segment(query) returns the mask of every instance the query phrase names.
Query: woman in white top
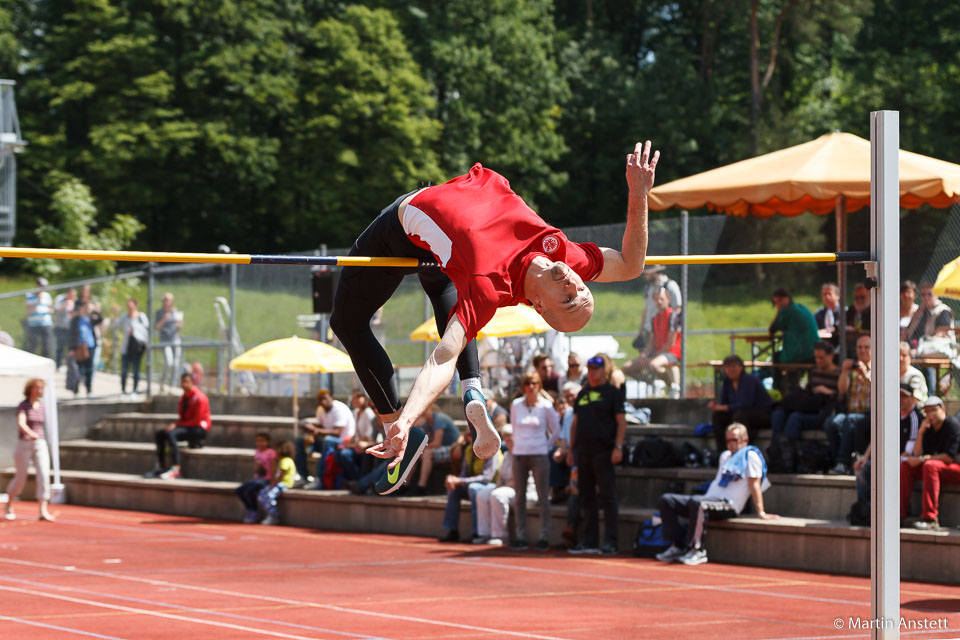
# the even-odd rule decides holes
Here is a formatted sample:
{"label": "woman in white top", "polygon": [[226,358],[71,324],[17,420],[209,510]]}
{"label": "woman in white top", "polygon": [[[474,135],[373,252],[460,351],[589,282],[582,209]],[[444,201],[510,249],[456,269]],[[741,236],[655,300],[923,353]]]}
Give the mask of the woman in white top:
{"label": "woman in white top", "polygon": [[132,393],[136,394],[140,379],[141,360],[146,350],[149,333],[149,321],[145,313],[139,312],[137,300],[131,297],[126,302],[127,312],[117,320],[116,329],[122,335],[121,354],[121,391],[125,396],[128,374],[132,369],[133,379],[133,386]]}
{"label": "woman in white top", "polygon": [[[514,439],[513,454],[513,470],[514,488],[517,496],[526,496],[528,476],[533,472],[540,508],[540,536],[536,546],[536,550],[545,551],[549,548],[548,540],[550,520],[549,477],[549,464],[548,453],[559,437],[559,420],[551,402],[541,397],[542,383],[540,377],[534,370],[524,376],[521,380],[523,395],[512,402],[510,413]],[[526,549],[526,501],[521,499],[516,503],[516,536],[511,548],[518,550]]]}

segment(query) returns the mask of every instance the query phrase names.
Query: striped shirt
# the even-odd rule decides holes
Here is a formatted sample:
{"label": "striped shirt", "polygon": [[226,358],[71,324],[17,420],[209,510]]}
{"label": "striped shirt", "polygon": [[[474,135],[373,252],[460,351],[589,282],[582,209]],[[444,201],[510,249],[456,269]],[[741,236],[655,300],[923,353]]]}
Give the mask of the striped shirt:
{"label": "striped shirt", "polygon": [[28,326],[35,327],[47,327],[53,325],[53,320],[51,312],[53,302],[50,294],[45,291],[40,291],[26,294],[26,305],[28,309],[26,319]]}
{"label": "striped shirt", "polygon": [[[17,414],[24,413],[26,417],[27,424],[33,431],[37,433],[40,439],[45,439],[45,434],[44,428],[45,420],[45,412],[42,402],[38,402],[36,408],[31,404],[29,400],[25,400],[17,406]],[[23,431],[18,429],[18,437],[21,441],[27,439],[26,435]]]}

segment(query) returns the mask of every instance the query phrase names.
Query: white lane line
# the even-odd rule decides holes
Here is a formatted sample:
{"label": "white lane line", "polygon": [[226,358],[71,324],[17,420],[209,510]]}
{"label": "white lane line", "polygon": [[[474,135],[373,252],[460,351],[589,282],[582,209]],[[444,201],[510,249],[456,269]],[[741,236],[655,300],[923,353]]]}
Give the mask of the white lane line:
{"label": "white lane line", "polygon": [[449,563],[480,567],[497,568],[518,571],[563,575],[575,577],[664,586],[742,594],[746,594],[795,599],[833,604],[843,604],[859,606],[869,606],[870,602],[817,597],[794,594],[773,593],[761,590],[693,584],[686,582],[612,576],[587,572],[555,570],[513,565],[502,563],[471,560],[449,559],[440,560]]}
{"label": "white lane line", "polygon": [[174,609],[196,613],[220,616],[249,621],[262,624],[290,627],[305,631],[321,632],[365,640],[388,640],[387,638],[372,636],[368,634],[359,634],[277,620],[260,618],[233,613],[174,604],[170,603],[127,596],[123,596],[86,589],[23,579],[0,576],[0,580],[61,592],[69,592],[118,600],[168,609]]}
{"label": "white lane line", "polygon": [[106,640],[126,640],[126,639],[113,636],[109,636],[91,632],[45,623],[17,618],[8,616],[0,615],[0,620],[4,620],[17,623],[76,634]]}
{"label": "white lane line", "polygon": [[134,532],[139,534],[144,532],[161,534],[165,536],[197,539],[222,541],[228,538],[223,535],[217,535],[198,533],[175,531],[138,526],[122,525],[81,521],[58,518],[58,523],[91,528],[99,528],[120,531],[127,531]]}
{"label": "white lane line", "polygon": [[3,563],[47,569],[54,569],[72,573],[102,577],[158,586],[190,590],[227,596],[283,604],[304,606],[364,616],[384,618],[488,633],[501,637],[506,636],[547,640],[567,640],[559,637],[527,633],[416,617],[385,613],[326,604],[226,590],[131,576],[115,573],[74,568],[68,569],[57,565],[0,557],[0,563]]}
{"label": "white lane line", "polygon": [[64,601],[96,607],[175,620],[195,624],[199,624],[263,635],[294,640],[317,640],[306,636],[299,636],[266,630],[219,622],[142,609],[111,604],[78,598],[41,591],[0,585],[0,591],[5,591]]}

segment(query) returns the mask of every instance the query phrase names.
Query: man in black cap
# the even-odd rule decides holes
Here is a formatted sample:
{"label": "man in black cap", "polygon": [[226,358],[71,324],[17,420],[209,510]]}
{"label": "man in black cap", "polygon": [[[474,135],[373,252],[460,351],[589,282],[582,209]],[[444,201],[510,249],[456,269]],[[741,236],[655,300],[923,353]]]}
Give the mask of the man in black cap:
{"label": "man in black cap", "polygon": [[956,462],[960,445],[960,424],[954,417],[947,417],[943,401],[938,397],[931,394],[924,403],[924,419],[919,428],[916,442],[911,455],[904,456],[901,462],[901,520],[909,515],[911,493],[915,480],[922,479],[922,502],[921,519],[914,523],[915,528],[925,530],[936,530],[940,528],[938,517],[940,482],[960,483],[960,465]]}

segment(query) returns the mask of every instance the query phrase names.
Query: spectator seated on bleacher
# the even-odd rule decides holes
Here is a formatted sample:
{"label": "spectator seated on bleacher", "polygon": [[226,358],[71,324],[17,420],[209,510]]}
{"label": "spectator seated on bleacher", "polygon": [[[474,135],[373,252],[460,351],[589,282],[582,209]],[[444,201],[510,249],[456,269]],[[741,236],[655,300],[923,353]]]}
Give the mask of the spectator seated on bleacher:
{"label": "spectator seated on bleacher", "polygon": [[[957,356],[957,346],[954,331],[954,321],[952,310],[938,299],[930,283],[922,283],[920,287],[921,297],[921,304],[906,331],[907,341],[911,346],[915,355],[919,357],[944,357],[952,359]],[[926,366],[925,373],[929,392],[936,393],[936,368]]]}
{"label": "spectator seated on bleacher", "polygon": [[834,475],[852,475],[852,457],[854,452],[863,453],[868,443],[863,435],[869,432],[863,427],[869,423],[871,372],[871,345],[870,336],[864,334],[856,342],[856,360],[848,359],[844,361],[838,383],[838,392],[847,396],[846,406],[825,422],[824,427],[833,459],[833,466],[827,473]]}
{"label": "spectator seated on bleacher", "polygon": [[[158,464],[157,468],[147,473],[145,477],[168,479],[181,478],[178,440],[187,440],[193,447],[202,443],[211,427],[211,417],[208,397],[194,383],[193,375],[185,372],[181,377],[181,386],[183,393],[178,404],[178,419],[155,432],[156,450]],[[166,455],[166,448],[169,444],[173,464],[168,470],[165,465]]]}
{"label": "spectator seated on bleacher", "polygon": [[670,296],[666,288],[661,288],[654,293],[654,301],[659,312],[652,318],[652,334],[646,345],[637,358],[624,364],[623,372],[638,379],[648,373],[663,381],[669,390],[670,397],[678,398],[680,391],[680,376],[679,365],[681,354],[681,313],[670,306]]}
{"label": "spectator seated on bleacher", "polygon": [[327,455],[335,452],[342,443],[352,441],[356,432],[356,422],[353,412],[345,403],[334,399],[330,391],[326,389],[320,389],[317,393],[318,404],[315,419],[300,422],[306,434],[295,441],[295,459],[298,473],[304,480],[308,474],[308,454],[318,455],[316,466],[316,481],[307,488],[314,489],[322,489],[325,474]]}
{"label": "spectator seated on bleacher", "polygon": [[813,314],[817,325],[818,330],[823,330],[826,334],[833,335],[837,326],[842,322],[839,298],[839,289],[837,285],[833,283],[824,283],[821,288],[821,297],[823,305]]}
{"label": "spectator seated on bleacher", "polygon": [[255,438],[256,448],[254,455],[254,471],[253,478],[243,483],[236,489],[236,493],[246,509],[246,513],[243,521],[248,524],[256,522],[259,516],[258,507],[258,497],[260,492],[269,485],[274,475],[276,458],[276,451],[270,447],[269,433],[258,433]]}
{"label": "spectator seated on bleacher", "polygon": [[960,483],[960,465],[957,460],[960,449],[960,424],[955,418],[947,417],[943,402],[938,396],[930,395],[924,403],[925,417],[919,428],[916,442],[911,455],[904,456],[900,470],[900,513],[902,520],[909,515],[911,494],[914,483],[917,479],[922,479],[921,519],[914,523],[916,529],[939,530],[939,496],[941,483]]}
{"label": "spectator seated on bleacher", "polygon": [[[919,432],[919,427],[924,418],[917,409],[918,401],[926,401],[926,393],[920,399],[920,390],[907,383],[901,382],[899,396],[900,400],[899,405],[900,444],[901,460],[912,455]],[[865,453],[854,462],[853,469],[856,475],[857,502],[852,508],[848,518],[851,524],[870,526],[871,478],[872,464],[871,460],[872,442],[867,447]]]}
{"label": "spectator seated on bleacher", "polygon": [[457,469],[462,458],[465,441],[451,418],[444,413],[434,410],[432,403],[414,424],[426,433],[428,441],[420,460],[420,468],[418,484],[409,489],[407,495],[414,496],[425,495],[431,474],[436,466],[440,468],[445,477],[452,469]]}
{"label": "spectator seated on bleacher", "polygon": [[[845,315],[847,336],[846,353],[854,353],[856,341],[862,335],[870,333],[870,296],[868,288],[862,283],[854,286],[853,297],[853,304],[847,307]],[[839,331],[834,334],[839,346]]]}
{"label": "spectator seated on bleacher", "polygon": [[503,454],[499,451],[489,459],[481,459],[474,454],[472,447],[472,439],[469,429],[464,435],[465,443],[462,465],[459,475],[448,474],[444,480],[447,491],[447,503],[443,520],[444,534],[439,537],[439,542],[460,542],[459,524],[461,500],[469,499],[471,506],[471,542],[479,540],[478,513],[477,494],[482,491],[494,489],[504,458]]}
{"label": "spectator seated on bleacher", "polygon": [[[748,499],[752,497],[759,519],[779,519],[778,515],[765,513],[763,493],[770,485],[767,475],[766,463],[760,450],[749,444],[748,431],[744,424],[734,423],[725,430],[725,441],[726,449],[720,457],[717,474],[704,495],[687,495],[667,493],[659,497],[658,506],[662,521],[662,537],[672,543],[669,548],[655,557],[662,562],[680,562],[687,565],[698,565],[708,562],[707,552],[702,545],[707,521],[732,518],[742,512]],[[685,536],[681,536],[680,518],[686,518],[688,522]]]}
{"label": "spectator seated on bleacher", "polygon": [[799,440],[801,431],[821,429],[825,419],[833,412],[838,394],[838,380],[841,369],[834,362],[834,347],[827,342],[819,341],[814,346],[814,368],[808,373],[807,384],[805,388],[790,392],[772,412],[771,425],[774,439],[781,435],[793,441]]}
{"label": "spectator seated on bleacher", "polygon": [[921,402],[925,401],[929,391],[923,372],[912,366],[912,357],[910,351],[910,345],[906,342],[901,342],[899,346],[900,384],[907,384],[918,391],[918,401]]}
{"label": "spectator seated on bleacher", "polygon": [[920,306],[915,302],[918,297],[918,287],[912,280],[906,280],[901,284],[900,291],[899,321],[901,341],[909,342],[909,338],[908,331],[911,323]]}
{"label": "spectator seated on bleacher", "polygon": [[[782,332],[781,349],[773,354],[773,363],[793,364],[812,363],[814,358],[813,347],[819,340],[817,324],[812,313],[804,306],[793,301],[789,291],[780,287],[774,291],[771,297],[772,303],[778,311],[769,328],[771,337],[778,331]],[[788,370],[784,376],[776,365],[773,369],[773,383],[775,388],[786,391],[796,386],[802,373],[799,369]]]}
{"label": "spectator seated on bleacher", "polygon": [[745,372],[744,362],[738,355],[732,354],[724,358],[722,367],[725,376],[722,384],[720,397],[707,403],[712,415],[712,422],[717,445],[717,451],[724,451],[726,447],[726,432],[729,425],[735,422],[744,424],[755,440],[758,429],[771,428],[771,414],[773,402],[763,385],[757,378]]}
{"label": "spectator seated on bleacher", "polygon": [[340,444],[335,453],[335,459],[343,475],[344,480],[357,480],[372,469],[378,459],[371,455],[366,453],[366,449],[383,440],[383,432],[379,425],[378,418],[371,406],[369,399],[362,390],[356,389],[352,391],[351,403],[356,426],[356,430],[352,438]]}

